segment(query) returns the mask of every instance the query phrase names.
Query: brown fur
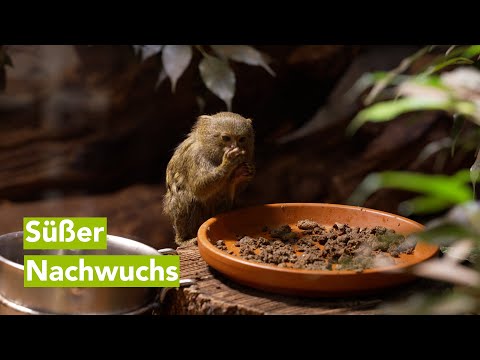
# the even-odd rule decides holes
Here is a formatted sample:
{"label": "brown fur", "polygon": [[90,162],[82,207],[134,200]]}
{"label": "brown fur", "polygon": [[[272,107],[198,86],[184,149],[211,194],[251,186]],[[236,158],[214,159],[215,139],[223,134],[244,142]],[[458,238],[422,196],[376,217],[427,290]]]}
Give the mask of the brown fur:
{"label": "brown fur", "polygon": [[164,199],[164,213],[171,219],[175,232],[175,241],[179,245],[190,239],[195,237],[201,224],[209,218],[217,214],[231,209],[239,192],[244,188],[255,174],[254,160],[254,133],[251,120],[234,113],[222,112],[214,115],[204,115],[200,116],[187,137],[176,149],[167,167],[166,176],[167,192]]}

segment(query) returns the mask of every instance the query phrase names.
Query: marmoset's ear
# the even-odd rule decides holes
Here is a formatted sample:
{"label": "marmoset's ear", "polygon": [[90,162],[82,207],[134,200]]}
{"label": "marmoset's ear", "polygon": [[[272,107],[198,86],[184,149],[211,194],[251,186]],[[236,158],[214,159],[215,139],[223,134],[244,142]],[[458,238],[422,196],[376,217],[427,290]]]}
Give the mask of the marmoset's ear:
{"label": "marmoset's ear", "polygon": [[202,115],[198,117],[194,127],[195,129],[208,125],[212,120],[213,119],[212,116],[208,115]]}
{"label": "marmoset's ear", "polygon": [[210,121],[212,120],[212,116],[210,115],[202,115],[197,118],[197,122],[203,122]]}

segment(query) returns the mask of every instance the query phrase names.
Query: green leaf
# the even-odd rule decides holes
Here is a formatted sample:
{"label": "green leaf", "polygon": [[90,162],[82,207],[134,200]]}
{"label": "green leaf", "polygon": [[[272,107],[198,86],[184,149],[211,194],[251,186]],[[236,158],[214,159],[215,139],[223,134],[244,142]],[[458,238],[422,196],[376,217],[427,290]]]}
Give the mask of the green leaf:
{"label": "green leaf", "polygon": [[438,64],[434,65],[428,67],[424,74],[425,74],[429,75],[439,71],[446,67],[453,65],[470,64],[474,63],[473,62],[473,61],[465,57],[456,57],[449,59],[442,62]]}
{"label": "green leaf", "polygon": [[413,77],[412,80],[416,84],[428,86],[441,89],[449,89],[443,83],[441,77],[436,75],[419,74],[419,75]]}
{"label": "green leaf", "polygon": [[236,79],[234,73],[226,61],[223,61],[215,57],[206,54],[199,65],[199,68],[202,79],[208,89],[225,102],[229,111],[231,110],[231,105],[235,90]]}
{"label": "green leaf", "polygon": [[468,46],[461,46],[455,45],[457,46],[451,46],[447,51],[444,56],[440,56],[435,59],[432,63],[433,64],[437,64],[451,58],[458,57],[463,55]]}
{"label": "green leaf", "polygon": [[423,241],[433,243],[444,246],[449,245],[455,241],[463,239],[471,239],[477,242],[480,242],[480,237],[478,233],[467,227],[446,222],[430,227],[428,227],[422,232],[415,233],[415,237],[417,237]]}
{"label": "green leaf", "polygon": [[[390,171],[379,173],[372,173],[365,178],[354,191],[347,202],[353,205],[362,205],[373,193],[382,188],[390,188],[415,192],[426,195],[430,198],[437,198],[452,204],[457,204],[470,201],[473,196],[471,189],[464,183],[470,181],[465,178],[464,171],[452,177],[441,175],[430,175],[412,172]],[[417,200],[420,205],[426,206],[428,200]],[[437,204],[441,204],[439,199]]]}
{"label": "green leaf", "polygon": [[162,61],[164,69],[166,73],[170,79],[172,87],[172,92],[175,92],[176,85],[178,80],[187,68],[191,60],[192,56],[192,50],[190,45],[165,45],[162,52]]}
{"label": "green leaf", "polygon": [[260,66],[266,70],[270,75],[275,76],[275,74],[266,61],[262,53],[250,46],[244,45],[211,45],[212,48],[220,57],[243,63],[254,66]]}
{"label": "green leaf", "polygon": [[383,71],[377,71],[367,74],[372,78],[373,82],[376,82],[386,78],[389,74],[389,72]]}
{"label": "green leaf", "polygon": [[400,203],[398,209],[400,214],[404,216],[409,216],[413,214],[419,215],[423,215],[428,214],[437,213],[441,211],[449,209],[454,204],[449,200],[448,200],[434,196],[420,196]]}
{"label": "green leaf", "polygon": [[425,110],[442,110],[449,111],[452,107],[452,103],[449,101],[434,99],[430,99],[409,97],[396,100],[388,101],[377,103],[366,108],[359,112],[349,125],[347,128],[347,133],[351,135],[357,131],[362,125],[369,121],[376,122],[385,122],[393,119],[404,113]]}
{"label": "green leaf", "polygon": [[452,109],[451,111],[459,113],[459,114],[468,116],[472,119],[471,120],[480,125],[480,119],[478,119],[477,108],[476,104],[472,102],[468,101],[456,101],[452,103]]}
{"label": "green leaf", "polygon": [[470,180],[470,174],[468,169],[461,169],[454,174],[449,176],[450,179],[454,182],[458,183],[467,184]]}
{"label": "green leaf", "polygon": [[470,58],[480,55],[480,45],[472,45],[466,49],[463,53],[463,57]]}
{"label": "green leaf", "polygon": [[436,196],[443,199],[451,201],[454,203],[462,203],[472,199],[472,193],[470,188],[456,178],[451,178],[450,176],[440,175],[430,175],[411,172],[387,171],[382,173],[382,183],[384,187],[387,187],[416,192]]}

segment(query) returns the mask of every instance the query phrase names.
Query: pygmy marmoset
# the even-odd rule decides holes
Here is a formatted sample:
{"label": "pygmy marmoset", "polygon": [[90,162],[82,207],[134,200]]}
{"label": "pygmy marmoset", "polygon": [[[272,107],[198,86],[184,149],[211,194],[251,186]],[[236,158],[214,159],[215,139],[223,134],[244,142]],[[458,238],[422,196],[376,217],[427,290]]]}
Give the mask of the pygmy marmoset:
{"label": "pygmy marmoset", "polygon": [[229,112],[221,112],[214,115],[203,115],[198,118],[191,131],[186,138],[176,149],[168,164],[166,172],[166,182],[167,190],[164,200],[164,213],[171,219],[175,232],[175,242],[180,245],[190,239],[196,237],[198,229],[203,222],[215,215],[233,208],[235,199],[240,191],[250,182],[255,172],[253,160],[254,154],[254,132],[251,119],[247,119],[237,114]]}

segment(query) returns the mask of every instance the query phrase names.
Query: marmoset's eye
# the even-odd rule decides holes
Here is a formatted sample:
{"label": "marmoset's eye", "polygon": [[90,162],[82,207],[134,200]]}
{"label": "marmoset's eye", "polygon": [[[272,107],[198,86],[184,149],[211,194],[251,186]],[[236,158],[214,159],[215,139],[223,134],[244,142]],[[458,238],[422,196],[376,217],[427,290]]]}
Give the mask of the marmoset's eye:
{"label": "marmoset's eye", "polygon": [[241,137],[239,140],[240,143],[244,143],[246,141],[246,137]]}
{"label": "marmoset's eye", "polygon": [[226,135],[224,135],[223,134],[222,139],[224,142],[228,142],[231,141],[231,137]]}

